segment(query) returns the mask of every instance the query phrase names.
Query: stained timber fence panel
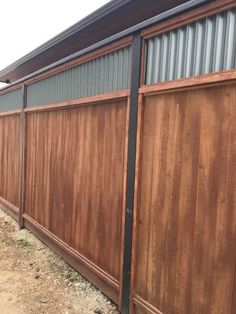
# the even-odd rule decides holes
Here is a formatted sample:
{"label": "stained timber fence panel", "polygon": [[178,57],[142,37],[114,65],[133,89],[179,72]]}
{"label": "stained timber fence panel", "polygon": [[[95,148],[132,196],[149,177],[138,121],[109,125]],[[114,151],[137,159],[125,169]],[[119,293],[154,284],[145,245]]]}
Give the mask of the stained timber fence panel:
{"label": "stained timber fence panel", "polygon": [[17,115],[0,116],[0,177],[0,197],[2,202],[6,201],[17,208],[19,207],[19,151],[20,145],[19,138],[20,118],[19,114],[15,114]]}
{"label": "stained timber fence panel", "polygon": [[[75,266],[87,277],[118,303],[121,289],[120,283],[122,275],[124,202],[125,193],[126,159],[128,128],[128,90],[130,86],[131,50],[129,45],[88,61],[83,61],[78,65],[27,84],[26,134],[24,211],[23,215],[26,225],[30,228],[36,228],[40,235],[47,239],[51,237],[57,247],[63,246],[62,256],[65,250],[75,257]],[[88,105],[87,101],[96,98],[96,101]],[[54,106],[53,110],[48,110],[48,106]],[[66,108],[59,107],[66,103]]]}
{"label": "stained timber fence panel", "polygon": [[126,165],[127,106],[127,99],[117,100],[69,109],[45,112],[28,113],[26,117],[27,130],[26,141],[25,214],[35,221],[61,241],[77,252],[87,265],[94,265],[99,273],[102,280],[110,282],[112,287],[116,287],[115,296],[111,294],[112,288],[106,293],[118,302],[118,297],[121,272],[122,234],[122,220],[124,209],[124,180]]}
{"label": "stained timber fence panel", "polygon": [[232,296],[235,295],[235,267],[236,253],[235,248],[236,226],[236,178],[235,174],[236,156],[236,83],[230,85],[145,96],[143,105],[142,132],[139,184],[137,195],[137,203],[135,239],[136,247],[134,252],[135,264],[133,269],[135,313],[168,313],[175,314],[206,313],[234,313]]}
{"label": "stained timber fence panel", "polygon": [[[136,168],[136,205],[134,227],[134,245],[132,265],[132,309],[135,314],[154,313],[176,314],[183,313],[234,313],[236,296],[235,252],[236,232],[235,166],[236,162],[236,132],[235,128],[236,108],[236,84],[203,88],[198,86],[224,80],[235,80],[236,76],[235,67],[235,54],[236,12],[234,8],[222,13],[203,18],[167,32],[146,38],[146,56],[143,61],[147,68],[142,74],[142,84],[157,84],[141,87],[140,92],[140,120],[137,141],[139,159]],[[25,82],[28,96],[24,101],[27,108],[22,116],[26,115],[25,144],[25,168],[23,173],[24,193],[23,211],[24,225],[40,237],[115,301],[120,304],[122,284],[122,260],[124,241],[125,210],[130,214],[131,208],[125,208],[128,126],[128,101],[126,97],[113,99],[104,94],[130,90],[130,65],[137,66],[131,55],[131,47],[124,47],[93,59],[72,67],[65,65],[64,70],[57,69]],[[4,115],[0,114],[0,193],[3,201],[16,209],[19,205],[18,193],[19,145],[20,122],[18,114]],[[22,109],[22,91],[18,90],[0,95],[0,111]],[[93,105],[83,97],[99,95]],[[168,85],[170,90],[167,94],[163,87]],[[151,94],[145,94],[146,87],[150,88]],[[224,71],[214,75],[206,75],[217,71]],[[135,120],[137,116],[131,115],[131,121]],[[187,89],[192,83],[194,90]],[[46,104],[53,104],[49,109]],[[181,87],[183,91],[175,91]]]}
{"label": "stained timber fence panel", "polygon": [[0,202],[3,208],[4,207],[10,208],[10,212],[16,219],[19,209],[19,184],[20,150],[20,110],[22,107],[22,96],[21,89],[16,89],[11,91],[0,94]]}

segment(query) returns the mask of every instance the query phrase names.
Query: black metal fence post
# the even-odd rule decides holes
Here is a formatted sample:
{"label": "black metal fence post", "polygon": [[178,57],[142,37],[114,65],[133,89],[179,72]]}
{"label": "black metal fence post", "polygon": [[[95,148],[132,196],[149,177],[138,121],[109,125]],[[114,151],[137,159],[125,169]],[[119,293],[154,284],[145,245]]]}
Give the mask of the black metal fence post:
{"label": "black metal fence post", "polygon": [[132,59],[131,82],[130,108],[129,123],[128,151],[127,177],[126,200],[125,228],[124,241],[123,277],[122,296],[121,313],[125,314],[129,313],[130,297],[131,266],[132,250],[132,234],[133,220],[134,198],[135,174],[136,152],[137,121],[138,113],[138,107],[139,89],[140,83],[141,61],[141,38],[140,31],[134,34],[132,50]]}
{"label": "black metal fence post", "polygon": [[27,86],[24,84],[22,84],[22,90],[23,106],[20,115],[20,155],[19,184],[19,228],[22,229],[23,227],[23,222],[24,202],[24,189],[25,183],[24,185],[25,169],[25,122],[26,124],[25,117],[25,113],[24,109],[26,108],[27,104]]}

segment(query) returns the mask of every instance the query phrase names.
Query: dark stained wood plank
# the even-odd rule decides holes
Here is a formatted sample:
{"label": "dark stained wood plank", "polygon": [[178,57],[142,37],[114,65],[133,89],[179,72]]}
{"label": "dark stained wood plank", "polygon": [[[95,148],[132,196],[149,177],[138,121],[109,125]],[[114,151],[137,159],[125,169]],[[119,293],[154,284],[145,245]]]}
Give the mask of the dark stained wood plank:
{"label": "dark stained wood plank", "polygon": [[[234,314],[232,299],[235,294],[236,226],[236,180],[234,175],[236,162],[236,100],[235,83],[224,86],[218,86],[172,93],[146,96],[143,107],[143,128],[141,154],[141,165],[139,178],[138,201],[136,212],[135,233],[136,252],[134,256],[133,293],[135,302],[142,300],[136,313],[146,313],[159,312],[177,314],[203,313],[207,314],[226,313]],[[146,303],[149,308],[142,312]]]}
{"label": "dark stained wood plank", "polygon": [[19,150],[20,146],[19,138],[20,126],[20,114],[15,114],[13,115],[1,116],[0,119],[0,196],[4,199],[9,203],[13,205],[17,208],[19,207],[19,160],[20,154]]}
{"label": "dark stained wood plank", "polygon": [[145,94],[145,95],[150,94],[154,94],[162,92],[166,93],[166,91],[174,92],[175,91],[186,90],[186,88],[199,89],[200,87],[204,88],[209,87],[210,83],[214,87],[217,83],[221,83],[233,81],[236,79],[236,71],[234,68],[233,70],[229,70],[213,73],[186,78],[175,80],[148,85],[142,85],[139,90],[139,92]]}
{"label": "dark stained wood plank", "polygon": [[143,314],[147,313],[152,314],[164,314],[158,310],[149,303],[143,299],[138,297],[135,297],[134,300],[135,305],[134,306],[134,313]]}
{"label": "dark stained wood plank", "polygon": [[127,134],[127,99],[120,100],[118,99],[88,106],[54,111],[38,112],[27,112],[26,116],[27,124],[26,147],[26,168],[25,213],[42,226],[73,249],[100,268],[115,280],[120,281],[122,245],[122,218],[124,210],[124,177],[126,172]]}
{"label": "dark stained wood plank", "polygon": [[232,109],[235,112],[235,93],[232,86],[226,88],[222,87],[217,89],[209,89],[206,96],[207,103],[203,104],[201,144],[203,148],[200,153],[199,168],[198,196],[196,212],[196,221],[194,247],[193,282],[195,282],[192,289],[192,306],[195,310],[192,312],[211,313],[232,313],[231,302],[233,280],[233,272],[235,260],[235,209],[236,204],[235,200],[229,201],[228,194],[236,191],[235,181],[233,177],[233,167],[232,162],[233,154],[231,142],[236,130],[233,121]]}
{"label": "dark stained wood plank", "polygon": [[130,95],[130,91],[128,90],[124,90],[122,91],[114,92],[103,94],[92,96],[84,97],[77,99],[70,100],[64,101],[58,103],[46,104],[47,105],[42,104],[39,106],[27,107],[24,112],[34,112],[49,111],[61,109],[74,107],[81,106],[89,106],[93,104],[98,104],[99,102],[112,101],[121,99],[125,99]]}

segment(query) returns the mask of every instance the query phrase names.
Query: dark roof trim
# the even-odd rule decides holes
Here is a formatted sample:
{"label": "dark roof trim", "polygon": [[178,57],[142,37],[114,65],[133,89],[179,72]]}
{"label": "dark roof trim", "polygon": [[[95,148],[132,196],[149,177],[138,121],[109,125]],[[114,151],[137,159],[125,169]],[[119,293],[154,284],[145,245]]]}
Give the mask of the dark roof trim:
{"label": "dark roof trim", "polygon": [[[116,34],[108,38],[90,46],[82,50],[60,60],[49,65],[24,77],[5,87],[0,90],[4,90],[10,87],[23,82],[33,77],[43,73],[49,70],[65,63],[95,50],[115,41],[131,34],[135,33],[135,32],[167,19],[174,16],[192,9],[198,6],[208,3],[213,0],[191,0],[158,15],[145,21],[138,24],[126,30]],[[118,3],[125,2],[122,0],[118,1],[114,0],[111,2],[120,2]],[[131,0],[125,1],[124,1],[128,2]],[[93,15],[91,13],[90,17]],[[63,33],[59,35],[58,36],[62,35]],[[70,30],[64,31],[66,32]],[[108,12],[104,13],[105,14]],[[29,55],[25,56],[26,57]]]}
{"label": "dark roof trim", "polygon": [[0,71],[2,76],[7,73],[13,70],[18,66],[26,62],[35,57],[41,53],[54,46],[64,40],[80,31],[96,21],[102,18],[108,14],[118,9],[118,8],[131,1],[132,0],[113,0],[106,4],[86,17],[59,34],[54,37],[38,47],[18,60],[7,67]]}

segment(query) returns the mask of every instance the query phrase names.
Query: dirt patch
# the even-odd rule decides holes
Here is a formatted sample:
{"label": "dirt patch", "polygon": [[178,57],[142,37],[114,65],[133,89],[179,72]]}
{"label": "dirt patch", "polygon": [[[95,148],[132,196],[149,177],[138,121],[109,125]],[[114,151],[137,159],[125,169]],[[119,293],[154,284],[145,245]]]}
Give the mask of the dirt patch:
{"label": "dirt patch", "polygon": [[0,310],[1,314],[26,314],[31,313],[64,314],[79,313],[77,314],[100,313],[109,314],[118,313],[117,307],[98,290],[81,276],[58,256],[30,233],[29,231],[25,230],[18,231],[18,227],[15,221],[0,209]]}

